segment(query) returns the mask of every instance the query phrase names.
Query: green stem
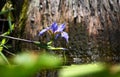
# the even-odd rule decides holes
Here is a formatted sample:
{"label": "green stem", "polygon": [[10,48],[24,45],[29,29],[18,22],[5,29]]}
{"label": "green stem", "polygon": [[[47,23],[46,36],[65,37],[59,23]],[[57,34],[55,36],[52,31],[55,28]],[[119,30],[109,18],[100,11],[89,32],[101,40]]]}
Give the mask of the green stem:
{"label": "green stem", "polygon": [[13,37],[9,36],[0,35],[0,37],[7,38],[15,40],[23,41],[26,42],[33,43],[34,41],[23,39]]}
{"label": "green stem", "polygon": [[0,54],[0,55],[7,64],[10,65],[9,61],[8,60],[1,51]]}

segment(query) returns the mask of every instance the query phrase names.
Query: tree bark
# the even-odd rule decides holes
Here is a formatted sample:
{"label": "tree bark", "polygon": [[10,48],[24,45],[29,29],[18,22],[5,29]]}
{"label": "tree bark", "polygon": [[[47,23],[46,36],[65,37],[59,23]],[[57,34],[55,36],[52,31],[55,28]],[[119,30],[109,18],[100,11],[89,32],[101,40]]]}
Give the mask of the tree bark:
{"label": "tree bark", "polygon": [[[15,10],[16,26],[16,31],[14,35],[15,36],[26,39],[31,40],[40,40],[40,38],[38,35],[39,31],[48,26],[53,22],[55,21],[60,24],[65,23],[67,27],[66,30],[68,32],[70,39],[69,37],[69,42],[67,45],[63,40],[59,42],[56,43],[60,46],[66,47],[70,50],[65,52],[67,57],[68,57],[68,61],[70,58],[70,64],[73,63],[86,63],[100,61],[110,62],[115,63],[120,62],[120,39],[120,0],[10,0],[13,2]],[[32,44],[30,44],[22,42],[22,44],[19,43],[21,42],[18,42],[14,44],[20,45],[21,49],[28,49],[35,50],[38,48]],[[56,77],[56,70],[54,74],[54,72],[46,73],[44,71],[44,77]],[[26,7],[24,8],[25,3],[26,1],[26,6],[28,6],[28,8]],[[27,15],[27,20],[26,22],[24,16],[26,17]],[[24,11],[24,15],[20,14],[23,13]],[[20,36],[18,35],[19,33],[20,31]],[[48,37],[47,35],[45,38]],[[22,25],[21,23],[22,20]]]}
{"label": "tree bark", "polygon": [[[111,61],[120,62],[120,56],[119,58],[120,52],[119,54],[120,48],[120,4],[120,0],[30,0],[29,8],[27,14],[28,16],[24,33],[24,38],[32,40],[39,40],[38,33],[40,30],[48,26],[53,22],[55,21],[59,23],[59,24],[64,23],[67,25],[66,31],[68,31],[70,37],[69,39],[69,43],[67,46],[67,47],[69,50],[69,56],[73,57],[74,59],[79,58],[78,63],[81,62],[79,63],[98,61]],[[35,46],[34,46],[30,44],[29,45],[23,44],[23,47],[26,48],[36,49]],[[61,46],[65,46],[63,45],[61,44]]]}

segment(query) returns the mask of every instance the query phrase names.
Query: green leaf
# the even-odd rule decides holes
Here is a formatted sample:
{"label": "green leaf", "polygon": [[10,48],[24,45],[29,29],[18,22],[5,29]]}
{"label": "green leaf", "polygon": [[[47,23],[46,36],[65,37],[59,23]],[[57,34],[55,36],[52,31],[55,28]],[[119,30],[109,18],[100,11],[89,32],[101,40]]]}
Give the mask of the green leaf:
{"label": "green leaf", "polygon": [[5,58],[5,55],[1,52],[0,51],[0,55],[7,64],[10,65],[9,61],[8,60],[6,56]]}
{"label": "green leaf", "polygon": [[0,44],[0,46],[3,46],[6,42],[6,38],[3,38]]}
{"label": "green leaf", "polygon": [[58,47],[48,46],[48,49],[51,50],[66,50],[66,48]]}
{"label": "green leaf", "polygon": [[38,66],[39,66],[43,69],[48,68],[46,69],[57,68],[61,65],[62,65],[62,58],[57,56],[58,55],[53,55],[45,53],[41,55],[40,55],[38,59],[39,63],[38,61]]}
{"label": "green leaf", "polygon": [[1,45],[5,48],[8,49],[8,47],[4,45]]}
{"label": "green leaf", "polygon": [[100,63],[95,63],[97,64],[88,64],[78,65],[74,65],[66,67],[65,67],[61,70],[59,74],[60,76],[61,77],[87,77],[85,76],[94,77],[108,77],[105,75],[108,75],[107,71],[108,73],[106,66],[105,65]]}
{"label": "green leaf", "polygon": [[11,18],[11,14],[9,12],[8,17],[8,21],[10,32],[12,32],[12,23]]}
{"label": "green leaf", "polygon": [[3,11],[0,12],[0,15],[5,14],[15,9],[11,8],[10,9]]}
{"label": "green leaf", "polygon": [[7,1],[5,5],[3,7],[0,13],[0,15],[9,13],[10,12],[15,9],[11,7],[13,6],[12,5],[10,1]]}
{"label": "green leaf", "polygon": [[[0,55],[7,64],[11,64],[9,62],[3,53],[2,54],[3,47],[6,43],[7,42],[6,38],[3,38],[0,44]],[[10,33],[10,28],[8,31],[2,34],[3,36],[11,34]],[[12,24],[11,28],[13,31],[14,27],[14,24]]]}
{"label": "green leaf", "polygon": [[51,41],[46,44],[49,45],[50,45],[54,42],[52,41]]}

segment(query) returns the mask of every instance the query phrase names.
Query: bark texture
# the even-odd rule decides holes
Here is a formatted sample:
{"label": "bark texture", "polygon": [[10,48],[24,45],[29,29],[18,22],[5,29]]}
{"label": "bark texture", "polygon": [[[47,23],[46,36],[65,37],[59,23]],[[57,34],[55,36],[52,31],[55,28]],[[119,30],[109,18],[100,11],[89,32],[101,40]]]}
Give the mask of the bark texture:
{"label": "bark texture", "polygon": [[[69,32],[70,39],[69,37],[69,43],[68,47],[70,50],[69,55],[79,62],[87,62],[99,60],[112,61],[120,61],[119,53],[120,49],[120,4],[120,0],[31,0],[28,13],[28,19],[25,31],[26,33],[26,38],[29,39],[37,40],[39,39],[38,34],[39,31],[43,28],[50,25],[51,23],[55,21],[59,23],[66,23],[67,29],[65,30]],[[28,45],[30,48],[34,46],[32,45]],[[80,58],[78,61],[78,57]],[[84,59],[84,60],[82,59],[83,57]],[[103,56],[102,58],[100,57]]]}
{"label": "bark texture", "polygon": [[[30,40],[41,40],[41,37],[38,36],[39,31],[48,26],[53,22],[55,21],[60,24],[65,23],[67,27],[66,30],[68,33],[70,38],[69,39],[69,43],[67,44],[63,40],[59,39],[62,41],[56,43],[56,46],[61,46],[66,47],[70,50],[65,52],[71,65],[71,63],[86,63],[99,61],[103,61],[115,63],[120,62],[120,0],[17,0],[11,0],[15,9],[14,16],[15,14],[15,21],[16,23],[14,36],[27,39]],[[32,44],[30,44],[22,42],[22,44],[18,41],[13,41],[16,42],[12,45],[15,47],[17,46],[22,48],[25,49],[30,49],[34,50],[38,49],[37,47]],[[56,77],[57,74],[56,71],[50,72],[45,71],[37,76],[38,77],[44,76],[45,77]],[[49,36],[46,34],[43,39],[46,40],[45,38],[49,39]],[[4,5],[0,4],[1,8]],[[26,10],[28,10],[27,14],[26,16]],[[26,17],[27,16],[27,20],[25,24]],[[20,32],[20,35],[16,34]],[[21,13],[22,11],[23,15]],[[18,46],[20,44],[21,46]],[[6,0],[1,0],[4,1]],[[29,1],[29,5],[28,2],[28,1]]]}
{"label": "bark texture", "polygon": [[[69,37],[69,42],[66,46],[66,44],[63,39],[61,42],[57,42],[57,44],[68,48],[69,50],[70,51],[66,52],[66,56],[68,54],[69,57],[73,59],[74,62],[78,63],[82,63],[98,61],[105,61],[120,62],[120,39],[120,0],[29,0],[29,7],[27,13],[28,18],[27,19],[25,29],[24,27],[21,28],[22,30],[24,28],[24,31],[23,30],[20,32],[24,32],[24,33],[21,38],[24,38],[32,40],[39,40],[40,38],[38,35],[39,31],[44,28],[48,26],[53,22],[55,21],[60,24],[63,23],[65,23],[67,27],[66,30],[69,34],[70,38]],[[25,7],[22,6],[23,2],[24,4],[23,0],[22,1],[19,5],[18,2],[18,1],[12,0],[11,0],[14,4],[14,6],[17,12],[15,13],[16,19],[18,15],[19,16],[20,9]],[[32,44],[28,44],[22,43],[22,48],[33,49],[38,49]],[[19,17],[21,21],[25,18],[23,16],[23,18]],[[18,19],[15,20],[19,22],[16,24],[20,24]],[[47,34],[45,37],[49,38],[48,37]]]}

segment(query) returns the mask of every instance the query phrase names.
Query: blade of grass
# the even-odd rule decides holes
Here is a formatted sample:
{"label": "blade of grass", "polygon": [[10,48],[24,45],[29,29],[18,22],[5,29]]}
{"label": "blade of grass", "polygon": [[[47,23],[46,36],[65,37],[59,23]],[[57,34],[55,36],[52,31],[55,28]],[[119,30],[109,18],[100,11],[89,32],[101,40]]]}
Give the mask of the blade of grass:
{"label": "blade of grass", "polygon": [[2,52],[3,48],[3,46],[6,42],[6,38],[2,39],[0,46],[0,55],[3,59],[8,65],[10,64],[8,60],[4,55]]}
{"label": "blade of grass", "polygon": [[0,55],[7,64],[10,65],[10,64],[8,60],[2,52],[0,50]]}
{"label": "blade of grass", "polygon": [[[2,51],[4,47],[3,47],[5,44],[7,40],[6,38],[3,38],[0,44],[0,55],[7,64],[10,64],[8,60],[2,52]],[[9,35],[10,33],[10,28],[8,31],[2,34],[3,35]],[[12,31],[14,28],[14,23],[11,27]]]}
{"label": "blade of grass", "polygon": [[8,21],[10,32],[12,32],[12,25],[10,12],[9,11],[8,17]]}
{"label": "blade of grass", "polygon": [[[3,14],[7,16],[9,27],[8,31],[7,31],[1,35],[9,35],[12,31],[14,28],[14,24],[12,24],[11,19],[12,19],[11,16],[12,18],[11,11],[15,9],[11,7],[13,6],[12,5],[10,1],[7,1],[5,5],[3,7],[0,13],[0,15],[4,15]],[[2,52],[4,47],[7,42],[7,38],[3,38],[0,44],[0,55],[7,64],[10,64],[7,58]]]}

